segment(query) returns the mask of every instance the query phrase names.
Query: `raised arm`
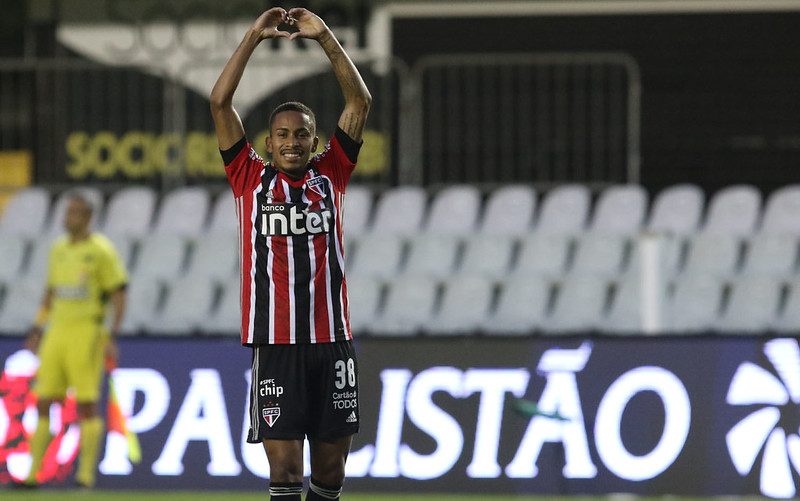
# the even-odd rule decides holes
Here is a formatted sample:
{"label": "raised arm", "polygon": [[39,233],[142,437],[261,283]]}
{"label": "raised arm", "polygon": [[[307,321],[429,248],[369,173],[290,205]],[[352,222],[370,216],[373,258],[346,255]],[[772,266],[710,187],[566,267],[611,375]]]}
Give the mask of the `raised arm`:
{"label": "raised arm", "polygon": [[320,17],[303,8],[293,8],[288,13],[288,22],[300,30],[290,35],[291,39],[302,37],[316,40],[320,45],[331,62],[334,72],[342,90],[345,100],[345,106],[337,125],[355,141],[361,141],[363,131],[371,104],[372,98],[368,89],[357,69],[332,32]]}
{"label": "raised arm", "polygon": [[280,24],[286,21],[286,11],[279,7],[275,7],[265,12],[255,21],[254,25],[250,28],[222,71],[210,95],[211,114],[214,121],[220,150],[227,150],[236,144],[245,134],[241,120],[233,105],[233,96],[243,74],[245,68],[256,46],[264,39],[279,37],[289,37],[289,33],[276,29]]}

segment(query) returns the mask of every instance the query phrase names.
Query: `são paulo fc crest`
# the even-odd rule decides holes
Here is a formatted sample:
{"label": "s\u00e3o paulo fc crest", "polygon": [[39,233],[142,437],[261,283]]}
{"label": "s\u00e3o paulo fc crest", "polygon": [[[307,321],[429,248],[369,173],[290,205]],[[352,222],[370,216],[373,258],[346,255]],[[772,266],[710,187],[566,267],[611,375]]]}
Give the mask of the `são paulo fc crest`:
{"label": "s\u00e3o paulo fc crest", "polygon": [[307,187],[322,197],[325,197],[324,177],[313,177],[308,180],[307,183]]}
{"label": "s\u00e3o paulo fc crest", "polygon": [[267,407],[262,409],[262,415],[267,424],[268,424],[271,428],[280,416],[280,407]]}

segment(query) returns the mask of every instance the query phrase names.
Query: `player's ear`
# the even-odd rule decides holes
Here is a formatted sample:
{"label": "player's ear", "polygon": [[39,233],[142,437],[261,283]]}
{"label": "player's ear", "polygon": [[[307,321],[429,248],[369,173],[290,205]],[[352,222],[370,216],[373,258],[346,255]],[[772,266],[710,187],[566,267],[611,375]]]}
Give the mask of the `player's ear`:
{"label": "player's ear", "polygon": [[319,141],[319,137],[317,136],[315,136],[312,143],[311,152],[316,152],[318,145]]}
{"label": "player's ear", "polygon": [[272,136],[269,135],[265,136],[265,147],[267,154],[271,156],[272,154],[272,144],[271,137]]}

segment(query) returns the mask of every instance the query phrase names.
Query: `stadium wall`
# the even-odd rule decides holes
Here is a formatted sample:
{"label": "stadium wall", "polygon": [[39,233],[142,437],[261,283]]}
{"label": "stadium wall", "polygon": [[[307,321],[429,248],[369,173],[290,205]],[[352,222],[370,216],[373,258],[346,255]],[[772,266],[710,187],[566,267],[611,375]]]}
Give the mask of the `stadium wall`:
{"label": "stadium wall", "polygon": [[[642,495],[764,495],[781,499],[795,496],[799,478],[800,347],[796,338],[711,335],[691,336],[471,338],[359,339],[356,344],[360,359],[360,389],[362,429],[352,448],[346,489],[353,491],[443,492],[561,494],[602,494],[626,492]],[[261,446],[244,443],[249,352],[229,339],[122,339],[120,366],[113,375],[119,404],[141,446],[141,462],[130,461],[125,438],[110,432],[100,466],[99,486],[108,489],[266,489],[268,470]],[[35,427],[34,402],[21,395],[30,381],[19,338],[0,338],[5,370],[0,386],[0,481],[24,474],[26,451],[24,441],[8,440],[21,423],[27,434]],[[67,427],[57,457],[62,458],[54,483],[68,477],[76,443],[74,428]],[[352,395],[342,395],[338,401],[347,406]]]}

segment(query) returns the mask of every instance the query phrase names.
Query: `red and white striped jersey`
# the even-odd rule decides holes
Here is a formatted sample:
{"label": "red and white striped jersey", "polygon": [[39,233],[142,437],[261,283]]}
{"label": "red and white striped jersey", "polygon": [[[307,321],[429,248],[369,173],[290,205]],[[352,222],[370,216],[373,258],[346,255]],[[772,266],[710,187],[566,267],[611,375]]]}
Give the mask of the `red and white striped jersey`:
{"label": "red and white striped jersey", "polygon": [[355,159],[360,146],[339,129],[322,151],[311,159],[308,171],[302,180],[294,181],[265,162],[244,138],[237,146],[223,153],[223,159],[235,152],[235,157],[224,167],[235,196],[239,233],[240,264],[241,340],[244,345],[313,343],[335,342],[352,339],[349,320],[342,237],[342,212],[345,187],[355,167]]}

